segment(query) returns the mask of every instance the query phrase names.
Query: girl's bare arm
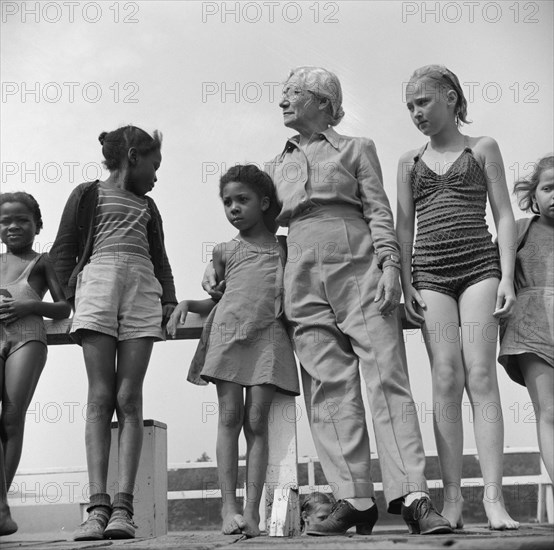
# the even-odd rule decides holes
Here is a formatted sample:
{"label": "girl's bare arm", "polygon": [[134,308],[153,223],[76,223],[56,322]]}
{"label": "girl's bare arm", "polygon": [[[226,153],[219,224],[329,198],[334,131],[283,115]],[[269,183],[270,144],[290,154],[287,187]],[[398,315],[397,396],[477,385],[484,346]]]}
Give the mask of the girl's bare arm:
{"label": "girl's bare arm", "polygon": [[417,306],[424,308],[425,304],[417,291],[412,285],[412,252],[414,236],[415,210],[410,180],[410,171],[413,164],[413,152],[408,152],[400,158],[397,173],[397,217],[396,230],[401,252],[401,280],[403,289],[406,315],[411,322],[421,324],[424,320],[423,316],[417,311]]}
{"label": "girl's bare arm", "polygon": [[497,142],[489,137],[483,137],[478,139],[475,149],[478,154],[484,158],[485,166],[484,171],[487,177],[488,187],[488,195],[497,232],[502,278],[498,289],[495,316],[502,317],[509,315],[515,303],[515,294],[513,285],[516,245],[516,226],[506,181],[503,160]]}

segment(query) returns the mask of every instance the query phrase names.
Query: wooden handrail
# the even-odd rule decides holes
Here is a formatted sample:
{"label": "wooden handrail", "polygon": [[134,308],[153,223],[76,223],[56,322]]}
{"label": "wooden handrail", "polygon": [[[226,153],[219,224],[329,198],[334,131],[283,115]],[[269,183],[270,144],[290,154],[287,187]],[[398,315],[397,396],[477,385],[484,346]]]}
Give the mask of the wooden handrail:
{"label": "wooden handrail", "polygon": [[[62,345],[75,343],[71,338],[69,334],[71,326],[71,318],[58,321],[46,321],[48,345]],[[205,318],[193,313],[189,313],[184,326],[177,329],[177,333],[174,339],[179,340],[199,339],[201,335],[203,324]],[[419,327],[409,322],[406,318],[404,305],[400,303],[399,308],[403,330],[412,329],[419,329]]]}

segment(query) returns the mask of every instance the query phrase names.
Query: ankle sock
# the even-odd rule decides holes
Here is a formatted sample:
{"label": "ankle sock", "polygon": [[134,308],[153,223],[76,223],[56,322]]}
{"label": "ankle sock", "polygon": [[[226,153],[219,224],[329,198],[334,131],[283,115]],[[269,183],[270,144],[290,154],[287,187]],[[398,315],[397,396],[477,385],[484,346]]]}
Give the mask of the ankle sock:
{"label": "ankle sock", "polygon": [[375,500],[371,497],[363,497],[361,498],[357,497],[352,498],[346,498],[345,500],[354,507],[357,511],[365,511],[369,509],[375,505]]}
{"label": "ankle sock", "polygon": [[428,494],[424,492],[413,492],[411,493],[410,493],[404,497],[404,504],[407,508],[408,507],[416,500],[423,498],[429,498]]}
{"label": "ankle sock", "polygon": [[132,515],[134,514],[133,501],[134,499],[133,494],[120,492],[115,494],[113,504],[113,508],[120,508],[124,509]]}
{"label": "ankle sock", "polygon": [[109,494],[103,493],[98,493],[90,495],[89,505],[86,510],[90,513],[90,511],[94,509],[99,507],[107,510],[108,514],[111,512],[112,508]]}

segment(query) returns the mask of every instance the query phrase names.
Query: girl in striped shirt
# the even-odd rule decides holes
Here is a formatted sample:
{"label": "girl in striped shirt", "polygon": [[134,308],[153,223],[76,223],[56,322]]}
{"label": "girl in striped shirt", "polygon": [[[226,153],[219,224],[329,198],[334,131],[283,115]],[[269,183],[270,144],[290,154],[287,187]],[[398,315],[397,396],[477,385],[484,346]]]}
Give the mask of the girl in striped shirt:
{"label": "girl in striped shirt", "polygon": [[[142,407],[142,387],[154,341],[164,339],[163,322],[168,319],[177,302],[172,274],[165,250],[161,218],[155,203],[146,194],[152,190],[157,180],[156,173],[161,163],[161,135],[156,131],[152,136],[135,126],[127,126],[99,136],[106,167],[111,173],[106,180],[80,184],[68,199],[51,254],[68,300],[72,301],[75,311],[71,332],[74,339],[82,346],[88,378],[88,407],[85,436],[90,489],[89,516],[75,535],[75,540],[121,539],[134,538],[136,526],[133,522],[133,493],[142,445],[143,428]],[[115,410],[119,425],[117,491],[112,502],[107,492],[107,478],[111,433],[111,420]]]}

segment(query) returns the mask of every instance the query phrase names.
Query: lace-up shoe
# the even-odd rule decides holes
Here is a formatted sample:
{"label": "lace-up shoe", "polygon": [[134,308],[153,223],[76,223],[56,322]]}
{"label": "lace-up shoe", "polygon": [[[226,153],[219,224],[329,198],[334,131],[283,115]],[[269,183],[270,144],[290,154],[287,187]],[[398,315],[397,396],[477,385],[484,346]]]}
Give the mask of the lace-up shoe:
{"label": "lace-up shoe", "polygon": [[310,528],[306,533],[313,536],[329,536],[344,535],[351,526],[356,526],[356,530],[357,534],[366,535],[371,535],[373,527],[378,519],[378,510],[375,504],[367,510],[360,511],[353,507],[350,503],[345,500],[339,500],[332,509],[330,514],[326,519]]}
{"label": "lace-up shoe", "polygon": [[437,512],[430,498],[426,497],[415,500],[408,506],[402,504],[401,511],[402,516],[408,527],[410,534],[441,534],[453,532],[449,521]]}

